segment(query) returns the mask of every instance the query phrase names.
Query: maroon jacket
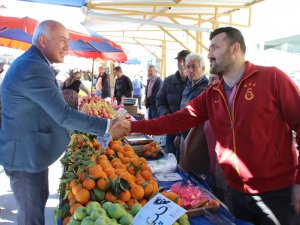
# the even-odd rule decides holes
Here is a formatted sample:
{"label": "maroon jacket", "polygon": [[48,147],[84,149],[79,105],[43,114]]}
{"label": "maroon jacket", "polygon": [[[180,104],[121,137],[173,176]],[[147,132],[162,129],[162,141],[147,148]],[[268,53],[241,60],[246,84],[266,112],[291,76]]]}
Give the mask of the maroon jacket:
{"label": "maroon jacket", "polygon": [[223,80],[191,101],[189,106],[180,111],[152,120],[137,121],[131,122],[132,132],[139,132],[157,135],[178,132],[199,124],[209,119],[215,134],[217,142],[216,146],[217,158],[223,169],[226,178],[230,186],[238,191],[246,193],[261,193],[280,189],[291,186],[295,183],[300,184],[300,176],[298,172],[298,162],[292,136],[292,129],[297,133],[297,142],[299,146],[300,134],[300,93],[298,88],[285,73],[274,67],[256,66],[246,61],[246,69],[243,76],[238,85],[233,104],[232,111],[230,112],[223,87]]}

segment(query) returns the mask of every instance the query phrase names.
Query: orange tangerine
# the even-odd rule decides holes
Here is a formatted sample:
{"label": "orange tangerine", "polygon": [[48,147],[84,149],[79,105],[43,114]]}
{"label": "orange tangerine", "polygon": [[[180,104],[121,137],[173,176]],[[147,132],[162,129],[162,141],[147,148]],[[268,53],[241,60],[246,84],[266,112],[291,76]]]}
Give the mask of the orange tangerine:
{"label": "orange tangerine", "polygon": [[133,175],[126,171],[126,172],[121,173],[120,176],[121,178],[125,180],[130,184],[131,182],[135,182],[135,177]]}
{"label": "orange tangerine", "polygon": [[110,157],[113,157],[115,152],[115,151],[111,149],[107,149],[105,152],[106,155]]}
{"label": "orange tangerine", "polygon": [[98,179],[96,184],[98,189],[102,191],[104,191],[108,189],[110,182],[108,178],[101,178],[99,179]]}
{"label": "orange tangerine", "polygon": [[123,164],[126,164],[130,162],[130,158],[128,157],[126,157],[123,155],[125,157],[121,158],[120,158]]}
{"label": "orange tangerine", "polygon": [[107,167],[109,168],[105,168],[104,171],[108,177],[112,175],[113,174],[115,174],[115,169],[111,167]]}
{"label": "orange tangerine", "polygon": [[119,196],[121,201],[126,202],[130,200],[131,199],[131,195],[130,191],[126,190],[121,192],[120,192]]}
{"label": "orange tangerine", "polygon": [[84,179],[82,184],[85,189],[90,190],[94,189],[94,188],[96,184],[96,182],[91,178],[88,178]]}
{"label": "orange tangerine", "polygon": [[147,202],[147,200],[143,198],[144,199],[139,200],[139,202],[143,207]]}
{"label": "orange tangerine", "polygon": [[105,200],[111,202],[113,202],[117,200],[116,196],[111,193],[113,192],[109,191],[107,192],[106,192],[105,196]]}
{"label": "orange tangerine", "polygon": [[125,152],[130,151],[134,151],[133,147],[131,145],[127,144],[124,146],[124,148]]}
{"label": "orange tangerine", "polygon": [[79,203],[76,203],[70,207],[70,214],[73,215],[76,209],[83,206],[83,205]]}
{"label": "orange tangerine", "polygon": [[77,184],[73,186],[71,190],[72,190],[72,192],[76,197],[77,192],[82,188],[81,184]]}
{"label": "orange tangerine", "polygon": [[89,202],[90,198],[90,194],[89,190],[85,189],[86,188],[82,188],[77,192],[76,197],[76,201],[81,204],[85,204]]}
{"label": "orange tangerine", "polygon": [[133,199],[131,199],[128,201],[126,203],[129,209],[131,209],[132,206],[140,202],[138,202],[138,201],[132,198]]}
{"label": "orange tangerine", "polygon": [[142,186],[140,185],[137,185],[133,186],[130,190],[130,192],[133,198],[137,200],[139,200],[143,198],[144,196],[144,190]]}
{"label": "orange tangerine", "polygon": [[101,177],[101,176],[103,172],[102,167],[99,165],[95,163],[94,162],[93,166],[88,168],[89,175],[94,178],[96,179],[100,177]]}

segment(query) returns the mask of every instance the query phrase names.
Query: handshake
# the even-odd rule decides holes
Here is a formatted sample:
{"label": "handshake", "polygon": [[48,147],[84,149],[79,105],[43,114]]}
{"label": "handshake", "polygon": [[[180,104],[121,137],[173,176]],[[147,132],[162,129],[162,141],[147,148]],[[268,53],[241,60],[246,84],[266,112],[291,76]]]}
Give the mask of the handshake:
{"label": "handshake", "polygon": [[131,126],[130,121],[122,117],[119,118],[111,120],[110,128],[109,129],[108,133],[114,138],[118,139],[127,135],[131,132]]}

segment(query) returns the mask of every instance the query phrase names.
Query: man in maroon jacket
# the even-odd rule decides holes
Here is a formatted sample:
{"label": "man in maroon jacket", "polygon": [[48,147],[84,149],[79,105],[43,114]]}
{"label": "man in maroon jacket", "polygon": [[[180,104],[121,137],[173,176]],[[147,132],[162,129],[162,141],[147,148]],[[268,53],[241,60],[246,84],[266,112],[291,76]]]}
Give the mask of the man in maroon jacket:
{"label": "man in maroon jacket", "polygon": [[287,75],[275,67],[268,67],[258,66],[246,61],[244,56],[246,49],[244,39],[240,31],[231,27],[217,28],[210,36],[211,43],[209,49],[208,58],[210,62],[210,72],[222,76],[222,80],[218,84],[214,85],[190,102],[188,106],[175,113],[151,120],[129,122],[124,120],[119,121],[112,126],[121,126],[129,132],[139,132],[156,135],[178,132],[194,126],[206,120],[210,120],[216,139],[216,151],[218,161],[222,167],[230,188],[232,208],[234,215],[242,219],[250,221],[255,224],[289,225],[300,224],[299,214],[300,210],[300,176],[299,167],[292,135],[292,130],[296,131],[296,139],[299,147],[300,141],[300,93],[298,88]]}

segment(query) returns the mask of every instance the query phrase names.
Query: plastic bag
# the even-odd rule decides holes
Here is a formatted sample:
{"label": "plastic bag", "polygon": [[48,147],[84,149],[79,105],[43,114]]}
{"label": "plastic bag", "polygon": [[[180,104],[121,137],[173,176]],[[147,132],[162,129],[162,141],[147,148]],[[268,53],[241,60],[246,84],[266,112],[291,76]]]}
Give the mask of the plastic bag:
{"label": "plastic bag", "polygon": [[175,155],[171,153],[168,153],[158,160],[148,161],[148,164],[151,169],[152,173],[171,173],[176,171],[177,165],[177,161]]}
{"label": "plastic bag", "polygon": [[187,209],[193,208],[194,207],[202,203],[206,204],[213,200],[212,196],[204,189],[198,186],[193,185],[191,182],[176,182],[176,183],[172,185],[170,190],[180,196],[183,202],[183,207]]}

